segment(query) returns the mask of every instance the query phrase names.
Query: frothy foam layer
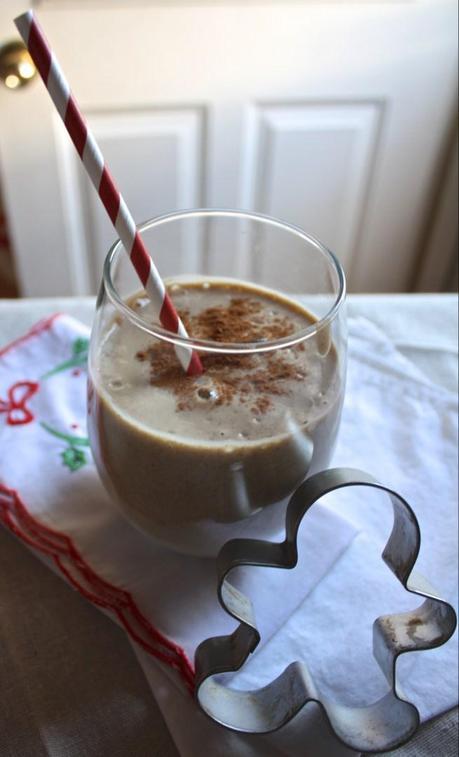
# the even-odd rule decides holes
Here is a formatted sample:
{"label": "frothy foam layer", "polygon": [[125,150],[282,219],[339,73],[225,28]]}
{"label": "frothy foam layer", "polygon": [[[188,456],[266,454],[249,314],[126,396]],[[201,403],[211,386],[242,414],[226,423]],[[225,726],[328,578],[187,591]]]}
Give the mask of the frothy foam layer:
{"label": "frothy foam layer", "polygon": [[[123,416],[148,431],[197,442],[252,442],[296,431],[298,427],[312,430],[336,400],[338,388],[336,354],[324,330],[297,345],[280,350],[253,354],[201,353],[205,373],[198,377],[186,377],[177,361],[172,345],[152,339],[148,334],[132,327],[128,320],[117,318],[105,336],[99,366],[100,387],[110,403]],[[171,286],[169,292],[190,336],[215,342],[268,342],[300,332],[315,322],[314,317],[297,303],[248,285],[206,282]],[[139,295],[129,303],[145,321],[153,321],[153,309],[148,300]]]}

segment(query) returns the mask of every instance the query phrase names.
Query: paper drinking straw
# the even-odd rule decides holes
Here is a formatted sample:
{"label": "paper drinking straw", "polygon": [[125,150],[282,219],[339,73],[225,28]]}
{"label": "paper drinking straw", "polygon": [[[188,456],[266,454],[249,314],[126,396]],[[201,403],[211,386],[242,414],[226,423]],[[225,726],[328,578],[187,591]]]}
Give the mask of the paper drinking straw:
{"label": "paper drinking straw", "polygon": [[[15,23],[74,144],[88,174],[101,199],[131,261],[156,311],[161,324],[168,330],[186,338],[187,333],[174,307],[156,267],[153,262],[135,225],[133,218],[110,173],[94,137],[84,119],[55,56],[50,47],[32,10],[30,10],[15,19]],[[199,375],[202,371],[202,364],[195,350],[174,344],[176,353],[185,371],[190,375]]]}

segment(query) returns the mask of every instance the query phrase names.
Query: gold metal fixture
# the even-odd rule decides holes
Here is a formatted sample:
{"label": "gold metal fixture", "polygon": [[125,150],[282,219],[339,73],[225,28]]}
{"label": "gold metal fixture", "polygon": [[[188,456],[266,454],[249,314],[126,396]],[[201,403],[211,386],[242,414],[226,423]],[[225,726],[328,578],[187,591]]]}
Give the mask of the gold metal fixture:
{"label": "gold metal fixture", "polygon": [[23,42],[19,40],[12,40],[0,46],[0,79],[6,87],[12,90],[19,89],[25,86],[35,77],[37,72],[32,60]]}

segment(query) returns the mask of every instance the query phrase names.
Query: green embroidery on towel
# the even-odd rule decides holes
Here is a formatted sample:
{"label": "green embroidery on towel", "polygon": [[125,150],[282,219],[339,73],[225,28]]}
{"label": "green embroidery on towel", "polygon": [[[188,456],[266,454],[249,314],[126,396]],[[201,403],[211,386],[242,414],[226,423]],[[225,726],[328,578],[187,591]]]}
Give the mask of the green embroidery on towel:
{"label": "green embroidery on towel", "polygon": [[[73,473],[88,463],[86,454],[80,447],[89,447],[89,439],[86,437],[81,437],[59,431],[48,424],[44,422],[39,422],[42,428],[55,437],[67,443],[67,445],[60,454],[63,464]],[[47,379],[54,375],[65,371],[69,369],[74,369],[75,374],[79,374],[81,368],[85,368],[87,364],[89,344],[89,339],[80,337],[73,340],[71,357],[58,365],[41,376],[42,380]]]}
{"label": "green embroidery on towel", "polygon": [[78,470],[87,463],[86,455],[83,450],[73,447],[68,447],[61,453],[61,457],[65,466],[69,468],[71,472],[77,471]]}
{"label": "green embroidery on towel", "polygon": [[87,463],[87,458],[85,452],[80,447],[89,447],[89,439],[86,437],[80,437],[61,432],[44,422],[40,422],[40,426],[49,433],[57,438],[67,442],[68,446],[60,453],[63,463],[72,472],[77,471]]}
{"label": "green embroidery on towel", "polygon": [[69,446],[89,446],[89,439],[86,437],[80,437],[60,432],[44,422],[40,422],[40,425],[47,431],[51,434],[58,438],[68,442]]}
{"label": "green embroidery on towel", "polygon": [[56,374],[69,369],[70,368],[86,367],[88,357],[89,339],[80,337],[73,341],[72,350],[72,354],[71,358],[61,363],[40,377],[42,380],[50,377]]}

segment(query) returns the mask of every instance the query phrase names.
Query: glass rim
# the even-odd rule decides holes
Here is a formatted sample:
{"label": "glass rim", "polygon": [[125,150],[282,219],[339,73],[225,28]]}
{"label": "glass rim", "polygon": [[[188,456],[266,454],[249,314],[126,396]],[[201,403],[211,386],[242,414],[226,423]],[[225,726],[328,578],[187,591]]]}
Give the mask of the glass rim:
{"label": "glass rim", "polygon": [[[116,240],[110,248],[105,259],[103,269],[103,279],[105,290],[113,305],[126,316],[136,326],[157,339],[181,346],[213,353],[251,353],[272,351],[282,348],[290,347],[309,339],[331,323],[337,315],[345,299],[346,293],[346,282],[343,268],[335,254],[316,238],[308,234],[299,227],[268,215],[242,210],[218,208],[198,208],[169,213],[150,219],[136,227],[140,233],[169,222],[186,218],[220,217],[225,218],[241,218],[264,223],[269,226],[283,229],[305,240],[325,255],[337,275],[338,283],[338,291],[332,305],[325,315],[307,327],[283,338],[261,342],[218,342],[181,336],[164,328],[158,323],[147,321],[125,303],[113,282],[111,274],[111,268],[118,254],[122,252],[123,245],[120,239]],[[235,283],[242,281],[234,278]],[[281,294],[284,298],[289,295]]]}

